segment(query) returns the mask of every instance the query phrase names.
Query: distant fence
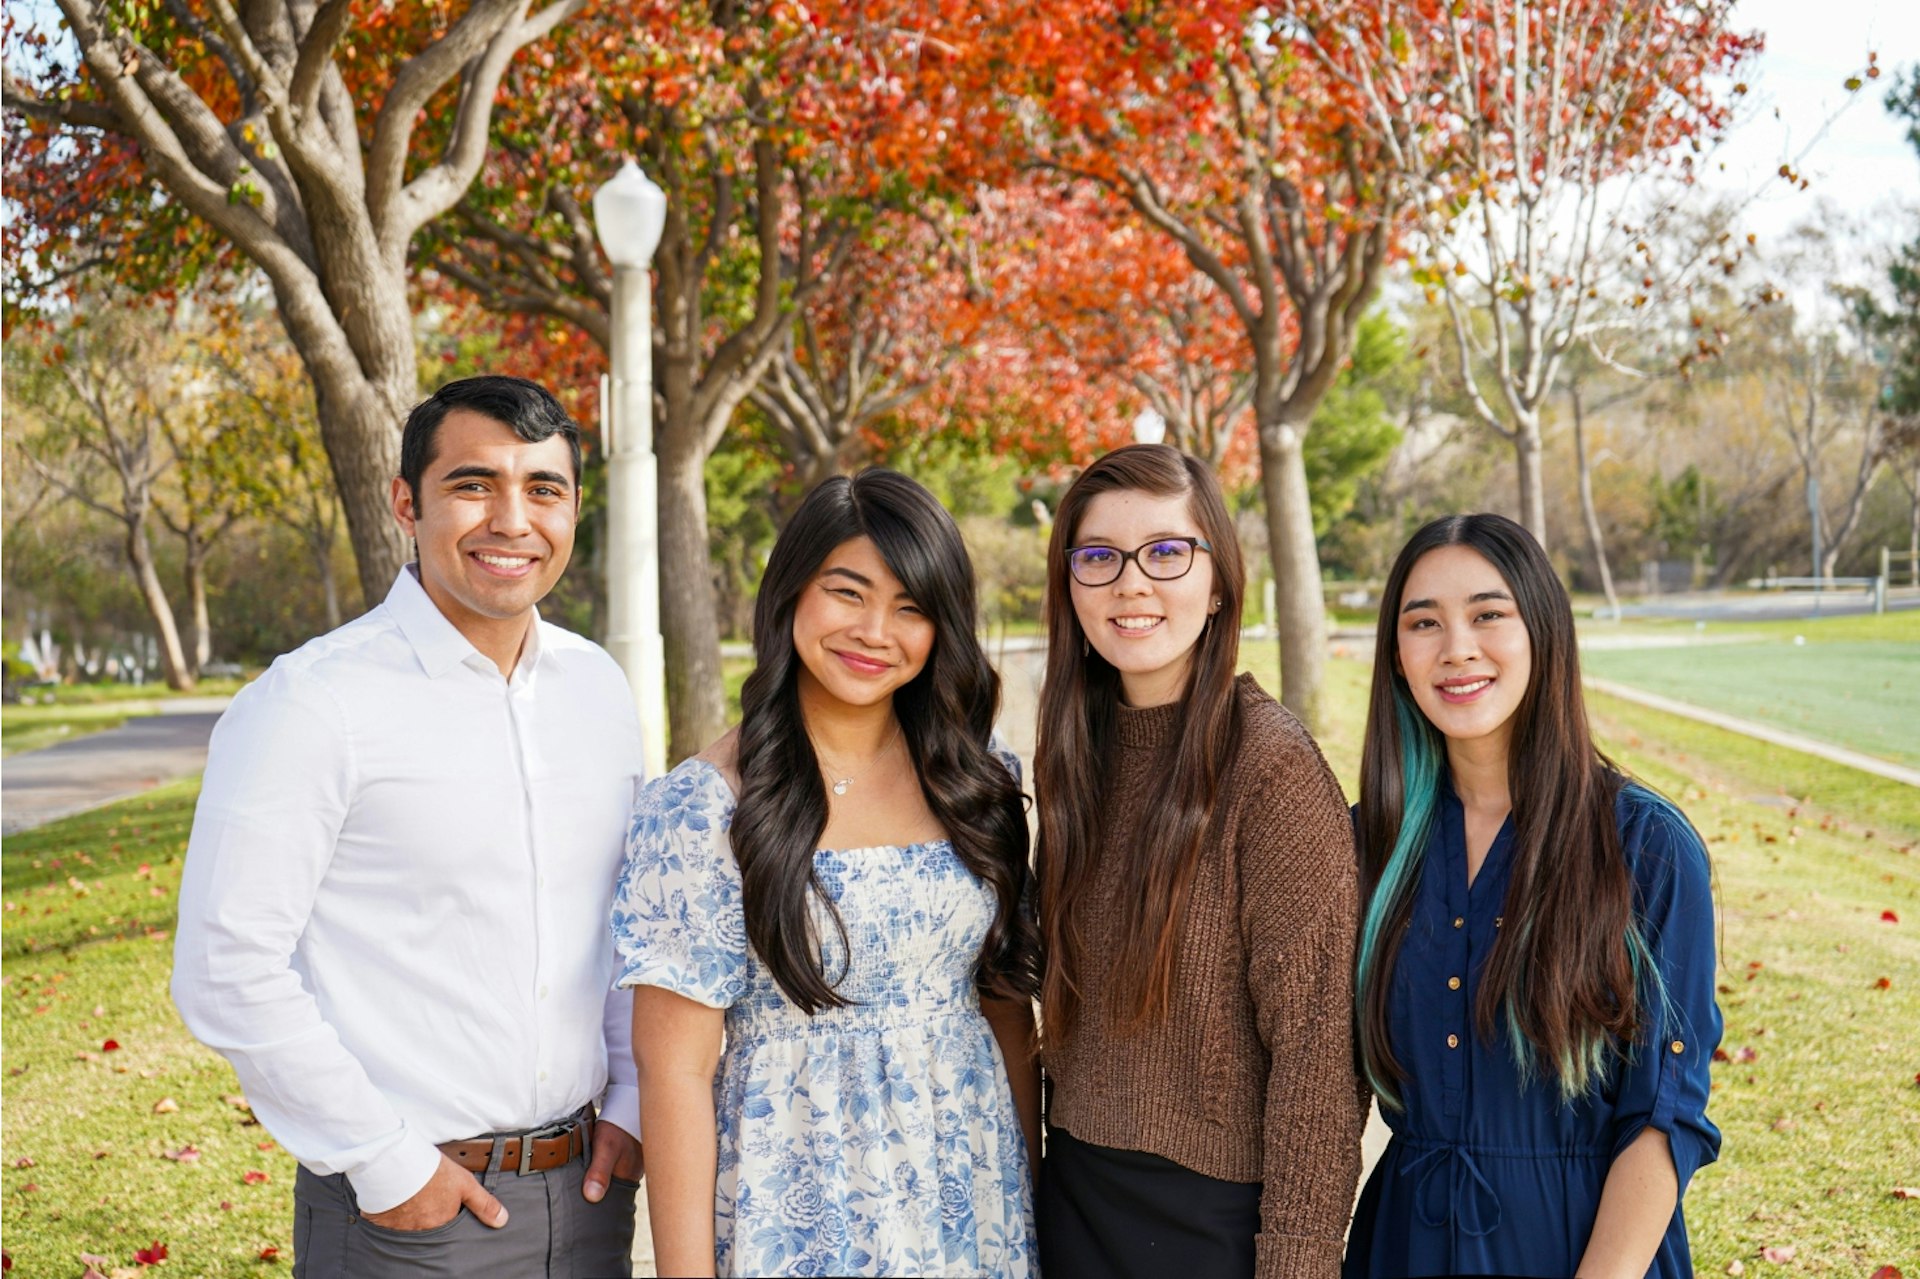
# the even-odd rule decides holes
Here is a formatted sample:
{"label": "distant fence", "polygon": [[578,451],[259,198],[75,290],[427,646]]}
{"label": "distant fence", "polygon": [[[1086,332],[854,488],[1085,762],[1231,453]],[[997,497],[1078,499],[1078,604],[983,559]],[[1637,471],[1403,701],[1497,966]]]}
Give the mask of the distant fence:
{"label": "distant fence", "polygon": [[1747,585],[1753,590],[1811,590],[1817,594],[1826,593],[1851,595],[1860,594],[1871,600],[1875,614],[1884,614],[1886,610],[1888,578],[1884,575],[1863,577],[1779,576],[1770,574],[1763,578],[1749,579]]}
{"label": "distant fence", "polygon": [[1880,577],[1884,579],[1890,588],[1897,588],[1898,584],[1893,570],[1898,565],[1904,565],[1906,569],[1907,585],[1911,588],[1920,589],[1920,554],[1913,551],[1895,551],[1883,546],[1880,553]]}

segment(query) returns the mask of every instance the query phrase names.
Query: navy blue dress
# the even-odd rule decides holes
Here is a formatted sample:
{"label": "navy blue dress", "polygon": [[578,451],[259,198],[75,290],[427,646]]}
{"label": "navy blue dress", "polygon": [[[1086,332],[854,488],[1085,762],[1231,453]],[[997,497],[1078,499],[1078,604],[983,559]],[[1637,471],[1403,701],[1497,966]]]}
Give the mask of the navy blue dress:
{"label": "navy blue dress", "polygon": [[[1672,809],[1638,786],[1623,787],[1616,810],[1645,937],[1667,989],[1667,1009],[1626,1063],[1615,1057],[1604,1085],[1571,1106],[1562,1103],[1552,1080],[1525,1085],[1505,1041],[1483,1043],[1472,1027],[1481,970],[1497,935],[1512,865],[1512,819],[1503,825],[1469,890],[1463,808],[1444,780],[1430,845],[1390,987],[1389,1018],[1394,1053],[1409,1075],[1401,1084],[1404,1111],[1382,1110],[1394,1136],[1357,1204],[1344,1271],[1347,1279],[1445,1275],[1572,1276],[1586,1248],[1612,1159],[1649,1126],[1667,1133],[1682,1195],[1694,1171],[1717,1156],[1721,1135],[1706,1117],[1711,1057],[1721,1038],[1722,1018],[1715,1002],[1715,938],[1707,856],[1696,834]],[[1648,1275],[1677,1279],[1693,1274],[1683,1218],[1678,1205]]]}

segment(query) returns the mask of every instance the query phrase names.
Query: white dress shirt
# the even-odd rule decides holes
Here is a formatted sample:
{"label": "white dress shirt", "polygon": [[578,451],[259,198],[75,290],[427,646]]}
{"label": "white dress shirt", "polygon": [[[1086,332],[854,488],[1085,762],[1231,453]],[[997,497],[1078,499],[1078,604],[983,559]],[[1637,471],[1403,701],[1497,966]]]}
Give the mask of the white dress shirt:
{"label": "white dress shirt", "polygon": [[508,680],[435,607],[409,566],[379,608],[283,657],[236,697],[214,731],[181,886],[172,994],[190,1030],[230,1060],[257,1116],[291,1154],[318,1174],[346,1173],[365,1212],[384,1212],[416,1194],[437,1167],[436,1143],[553,1123],[603,1095],[603,1116],[638,1135],[638,1093],[630,1043],[630,992],[614,992],[609,912],[643,755],[634,701],[622,672],[598,645],[538,620]]}

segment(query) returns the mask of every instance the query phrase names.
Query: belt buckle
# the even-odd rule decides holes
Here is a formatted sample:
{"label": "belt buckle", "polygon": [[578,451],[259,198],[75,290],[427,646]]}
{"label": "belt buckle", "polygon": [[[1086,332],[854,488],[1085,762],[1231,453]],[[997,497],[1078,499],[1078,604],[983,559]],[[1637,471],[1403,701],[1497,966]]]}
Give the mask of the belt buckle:
{"label": "belt buckle", "polygon": [[536,1140],[549,1140],[565,1136],[578,1125],[579,1120],[569,1117],[542,1128],[524,1133],[520,1136],[521,1147],[517,1173],[523,1177],[532,1172],[533,1144]]}

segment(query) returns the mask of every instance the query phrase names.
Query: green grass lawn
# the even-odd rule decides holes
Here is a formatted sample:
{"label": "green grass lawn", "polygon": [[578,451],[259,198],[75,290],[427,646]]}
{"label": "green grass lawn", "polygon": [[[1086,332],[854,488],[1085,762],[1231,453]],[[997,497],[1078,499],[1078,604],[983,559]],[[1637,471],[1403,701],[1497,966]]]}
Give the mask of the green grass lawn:
{"label": "green grass lawn", "polygon": [[[1920,1184],[1920,1045],[1910,1028],[1920,1023],[1920,791],[1612,699],[1591,702],[1608,750],[1681,803],[1708,839],[1716,867],[1722,922],[1722,996],[1730,1060],[1717,1067],[1713,1117],[1727,1135],[1723,1158],[1698,1176],[1686,1201],[1701,1274],[1721,1274],[1737,1258],[1755,1278],[1790,1273],[1865,1275],[1880,1264],[1911,1262],[1920,1233],[1920,1200],[1895,1200],[1893,1187]],[[0,1200],[6,1248],[21,1275],[78,1274],[83,1251],[131,1267],[135,1249],[165,1243],[173,1273],[214,1276],[279,1274],[290,1252],[292,1163],[240,1106],[231,1070],[184,1031],[166,995],[175,899],[196,784],[191,781],[5,840],[0,992],[6,1082]],[[1322,745],[1349,794],[1356,783],[1368,663],[1332,660]],[[1269,689],[1278,689],[1271,645],[1248,645],[1248,664]],[[1789,1266],[1761,1262],[1760,1248],[1795,1246]]]}
{"label": "green grass lawn", "polygon": [[0,707],[0,756],[40,749],[95,732],[120,727],[130,715],[153,713],[143,708],[132,710],[117,702],[75,705],[12,705]]}
{"label": "green grass lawn", "polygon": [[159,713],[168,701],[181,697],[230,696],[242,686],[244,679],[202,679],[190,693],[176,694],[161,685],[135,685],[120,683],[59,686],[29,691],[36,703],[0,706],[0,756],[39,749],[96,732],[121,726],[129,718]]}
{"label": "green grass lawn", "polygon": [[20,1275],[78,1275],[82,1252],[109,1259],[102,1273],[134,1265],[134,1252],[157,1240],[171,1251],[165,1269],[185,1275],[232,1276],[285,1272],[261,1252],[274,1247],[282,1264],[290,1252],[292,1163],[244,1108],[230,1068],[186,1034],[167,995],[175,898],[198,783],[187,782],[4,840],[4,916],[0,922],[5,1080],[3,1203],[5,1246]]}
{"label": "green grass lawn", "polygon": [[1884,616],[1714,626],[1692,632],[1704,639],[1728,639],[1729,643],[1641,649],[1587,649],[1581,656],[1587,674],[1784,729],[1903,764],[1920,765],[1920,736],[1913,728],[1920,720],[1920,612]]}

